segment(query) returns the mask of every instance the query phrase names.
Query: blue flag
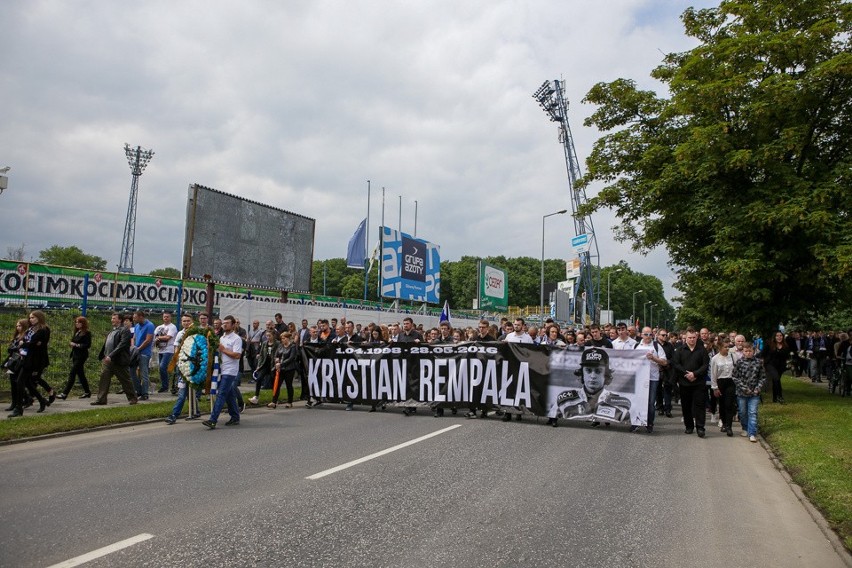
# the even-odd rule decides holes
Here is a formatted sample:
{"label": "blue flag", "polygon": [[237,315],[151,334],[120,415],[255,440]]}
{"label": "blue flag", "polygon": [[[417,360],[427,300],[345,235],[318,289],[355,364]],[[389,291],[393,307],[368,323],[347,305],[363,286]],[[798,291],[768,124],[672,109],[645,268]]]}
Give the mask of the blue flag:
{"label": "blue flag", "polygon": [[347,268],[355,268],[364,269],[365,254],[366,248],[366,217],[359,225],[349,242],[347,253]]}
{"label": "blue flag", "polygon": [[445,300],[445,303],[443,307],[442,311],[440,315],[439,324],[446,322],[451,325],[450,322],[450,309],[448,304],[448,300]]}

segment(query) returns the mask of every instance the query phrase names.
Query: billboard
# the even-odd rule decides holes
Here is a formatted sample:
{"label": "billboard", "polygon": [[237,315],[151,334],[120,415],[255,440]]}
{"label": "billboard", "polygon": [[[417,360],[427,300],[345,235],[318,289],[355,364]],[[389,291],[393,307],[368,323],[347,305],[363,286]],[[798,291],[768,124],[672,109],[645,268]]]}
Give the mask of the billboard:
{"label": "billboard", "polygon": [[504,311],[508,308],[508,285],[506,271],[488,264],[484,261],[480,261],[479,268],[479,309],[486,310],[490,309]]}
{"label": "billboard", "polygon": [[188,190],[186,233],[184,247],[183,278],[210,280],[214,282],[263,287],[278,290],[308,292],[310,288],[314,241],[315,220],[290,212],[248,200],[193,183]]}
{"label": "billboard", "polygon": [[381,270],[380,274],[381,280],[381,297],[438,304],[440,295],[440,247],[432,243],[386,227],[381,227],[382,247]]}

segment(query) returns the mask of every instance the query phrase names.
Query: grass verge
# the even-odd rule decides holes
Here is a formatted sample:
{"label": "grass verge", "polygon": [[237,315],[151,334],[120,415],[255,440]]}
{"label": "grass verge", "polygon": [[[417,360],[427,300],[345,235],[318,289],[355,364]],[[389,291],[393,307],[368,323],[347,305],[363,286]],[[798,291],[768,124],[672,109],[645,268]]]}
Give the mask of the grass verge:
{"label": "grass verge", "polygon": [[[77,431],[106,426],[139,422],[157,418],[163,419],[169,415],[174,405],[174,398],[171,401],[139,404],[131,406],[123,404],[115,407],[95,407],[85,410],[44,415],[40,415],[30,412],[19,418],[0,420],[0,441],[9,441],[56,433]],[[265,405],[272,400],[272,390],[262,390],[259,400],[259,405]],[[202,397],[201,406],[202,413],[210,413],[210,403]],[[295,401],[299,398],[301,390],[298,386],[295,390]],[[246,403],[253,393],[243,392]],[[184,416],[188,408],[186,404],[184,408]]]}
{"label": "grass verge", "polygon": [[852,399],[830,394],[827,390],[785,375],[782,379],[786,405],[762,404],[759,413],[761,431],[794,480],[821,511],[830,524],[837,532],[848,550],[852,551]]}

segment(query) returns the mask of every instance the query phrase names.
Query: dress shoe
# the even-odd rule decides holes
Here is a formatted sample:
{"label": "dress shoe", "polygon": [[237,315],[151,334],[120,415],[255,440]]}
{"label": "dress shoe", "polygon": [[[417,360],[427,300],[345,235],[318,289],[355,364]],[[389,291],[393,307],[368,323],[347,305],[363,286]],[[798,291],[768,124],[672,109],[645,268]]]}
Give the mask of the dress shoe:
{"label": "dress shoe", "polygon": [[56,397],[56,395],[54,391],[51,391],[49,394],[49,399],[48,397],[47,405],[49,406],[55,401]]}
{"label": "dress shoe", "polygon": [[82,399],[86,399],[91,397],[91,393],[85,393],[78,398]]}
{"label": "dress shoe", "polygon": [[16,406],[13,404],[10,405],[10,406],[5,409],[5,411],[10,412],[14,410],[15,410]]}
{"label": "dress shoe", "polygon": [[39,401],[39,409],[35,412],[39,413],[43,413],[46,408],[47,404],[46,401]]}
{"label": "dress shoe", "polygon": [[665,415],[666,417],[671,418],[672,418],[672,416],[671,412],[666,412]]}
{"label": "dress shoe", "polygon": [[144,394],[137,397],[138,400],[142,400],[144,401],[149,400],[149,396],[148,394]]}
{"label": "dress shoe", "polygon": [[697,436],[700,438],[704,438],[706,434],[706,433],[704,428],[697,428]]}
{"label": "dress shoe", "polygon": [[693,434],[694,430],[695,429],[690,428],[686,428],[684,432],[686,434]]}
{"label": "dress shoe", "polygon": [[95,400],[90,402],[90,405],[94,406],[103,405],[108,405],[106,404],[108,403],[97,400]]}
{"label": "dress shoe", "polygon": [[[136,398],[132,398],[134,399],[130,399],[128,402],[129,405],[134,405],[138,404],[138,399]],[[147,400],[147,397],[146,398]]]}
{"label": "dress shoe", "polygon": [[22,409],[16,407],[12,413],[8,415],[9,418],[18,417],[23,415]]}

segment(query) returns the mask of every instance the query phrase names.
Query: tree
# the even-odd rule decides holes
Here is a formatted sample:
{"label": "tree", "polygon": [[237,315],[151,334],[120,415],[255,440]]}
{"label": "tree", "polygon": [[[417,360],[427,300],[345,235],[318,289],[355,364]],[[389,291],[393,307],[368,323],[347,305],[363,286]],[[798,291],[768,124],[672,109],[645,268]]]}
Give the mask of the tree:
{"label": "tree", "polygon": [[52,246],[39,252],[38,262],[55,265],[101,271],[106,269],[107,261],[99,256],[84,253],[78,246],[72,246],[64,247],[57,245]]}
{"label": "tree", "polygon": [[600,182],[606,185],[582,210],[587,214],[602,208],[614,208],[622,221],[616,229],[619,238],[631,241],[640,252],[665,245],[678,272],[685,313],[739,328],[748,327],[765,332],[806,310],[829,311],[850,288],[848,276],[852,273],[852,229],[849,189],[852,178],[852,104],[852,5],[841,0],[725,0],[716,9],[686,10],[682,17],[686,33],[701,43],[690,51],[668,55],[652,75],[667,86],[670,98],[662,98],[626,79],[595,85],[584,99],[599,107],[586,122],[607,133],[595,143],[581,187]]}
{"label": "tree", "polygon": [[154,276],[166,278],[181,279],[181,271],[176,268],[172,267],[165,267],[152,270],[149,274],[150,276]]}
{"label": "tree", "polygon": [[7,259],[20,262],[25,260],[25,243],[23,243],[19,246],[7,246]]}

